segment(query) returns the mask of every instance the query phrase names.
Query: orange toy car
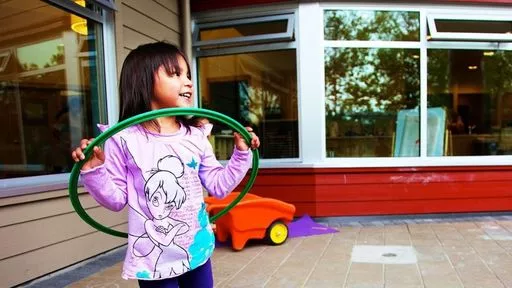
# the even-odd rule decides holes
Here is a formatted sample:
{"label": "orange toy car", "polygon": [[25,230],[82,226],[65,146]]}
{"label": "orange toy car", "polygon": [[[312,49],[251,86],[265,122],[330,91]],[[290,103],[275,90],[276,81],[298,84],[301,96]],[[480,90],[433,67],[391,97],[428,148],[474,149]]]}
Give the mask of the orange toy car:
{"label": "orange toy car", "polygon": [[[252,194],[247,193],[238,204],[221,217],[216,220],[215,225],[215,232],[217,239],[221,242],[225,242],[231,235],[232,247],[235,250],[241,250],[249,239],[266,239],[270,244],[279,245],[285,242],[288,237],[288,228],[287,224],[292,221],[295,211],[295,206],[272,198],[265,198]],[[233,192],[223,199],[219,199],[212,197],[206,197],[207,211],[210,215],[215,215],[232,202],[240,194],[237,192]]]}

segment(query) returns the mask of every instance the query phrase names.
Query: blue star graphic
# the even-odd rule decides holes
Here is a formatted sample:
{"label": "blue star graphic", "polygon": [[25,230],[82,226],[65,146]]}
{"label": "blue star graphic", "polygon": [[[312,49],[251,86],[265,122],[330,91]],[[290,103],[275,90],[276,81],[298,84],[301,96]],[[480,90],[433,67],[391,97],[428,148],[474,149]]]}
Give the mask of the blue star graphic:
{"label": "blue star graphic", "polygon": [[198,164],[195,160],[196,159],[192,158],[191,162],[186,164],[187,166],[193,169],[197,169],[196,168]]}

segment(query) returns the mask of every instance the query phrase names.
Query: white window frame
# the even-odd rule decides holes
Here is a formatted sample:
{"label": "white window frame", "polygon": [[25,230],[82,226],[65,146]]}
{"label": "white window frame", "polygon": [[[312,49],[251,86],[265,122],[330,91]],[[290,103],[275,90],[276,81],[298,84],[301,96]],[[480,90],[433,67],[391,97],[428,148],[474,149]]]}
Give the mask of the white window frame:
{"label": "white window frame", "polygon": [[[114,124],[118,118],[118,113],[119,101],[117,95],[117,81],[114,14],[115,8],[113,1],[107,0],[93,0],[94,3],[99,5],[104,8],[103,13],[99,14],[72,2],[68,0],[45,0],[51,5],[102,24],[101,34],[103,38],[97,40],[103,42],[103,51],[102,55],[104,64],[104,71],[99,71],[99,73],[104,73],[105,85],[106,109],[109,124]],[[0,198],[25,195],[35,193],[52,191],[60,189],[67,189],[70,173],[55,174],[14,178],[0,179]]]}
{"label": "white window frame", "polygon": [[512,21],[512,16],[508,15],[478,14],[466,14],[457,12],[457,14],[447,13],[432,13],[427,15],[427,20],[429,31],[430,29],[431,40],[468,40],[472,41],[476,40],[489,41],[493,41],[512,42],[512,30],[510,34],[486,33],[458,32],[441,32],[437,31],[436,20],[452,20],[497,21]]}
{"label": "white window frame", "polygon": [[[260,19],[267,19],[264,21],[272,21],[278,19],[289,19],[286,34],[285,42],[278,42],[267,44],[257,44],[255,40],[248,41],[252,45],[207,49],[201,50],[198,43],[193,44],[192,71],[197,74],[198,59],[201,57],[214,56],[252,52],[258,52],[294,49],[296,54],[297,68],[297,81],[298,137],[299,153],[298,158],[260,159],[260,167],[295,167],[303,165],[303,155],[306,151],[302,145],[303,141],[302,130],[305,126],[301,123],[302,105],[300,97],[301,91],[299,67],[301,54],[297,48],[299,37],[297,17],[298,13],[297,9],[297,5],[279,5],[277,6],[267,7],[261,10],[256,11],[248,9],[238,9],[227,14],[224,12],[215,12],[207,13],[192,17],[192,28],[194,32],[193,39],[199,39],[197,34],[200,29],[197,26],[205,27],[205,23],[212,23],[210,27],[219,27],[218,23],[228,23],[240,20],[231,20],[234,18],[246,18],[243,20]],[[268,36],[272,34],[256,35],[267,38],[261,39],[261,41],[269,40]],[[197,76],[194,80],[195,87],[199,87],[199,80]],[[195,103],[200,103],[199,93],[196,93]],[[219,40],[229,42],[234,38],[229,38]],[[246,39],[238,44],[244,43],[248,37],[243,37]],[[243,23],[254,23],[252,21]],[[221,161],[222,164],[228,161]],[[317,131],[322,129],[315,128]],[[272,40],[276,41],[282,38]],[[228,26],[234,25],[230,23]]]}
{"label": "white window frame", "polygon": [[[490,14],[500,16],[512,15],[512,8],[471,6],[472,5],[455,5],[435,4],[431,5],[417,4],[398,5],[394,3],[324,3],[312,2],[299,4],[296,14],[295,44],[297,48],[297,68],[299,123],[299,159],[261,159],[260,168],[328,168],[359,167],[363,168],[382,167],[418,167],[435,166],[439,167],[448,166],[481,166],[512,165],[512,156],[455,156],[427,157],[426,141],[421,141],[420,157],[366,157],[326,158],[325,104],[325,92],[324,47],[361,47],[419,49],[420,55],[420,139],[427,139],[427,130],[421,127],[427,127],[427,52],[428,48],[498,49],[512,50],[512,43],[481,42],[433,41],[427,39],[427,15],[434,13],[441,14],[455,11],[463,15],[476,14]],[[377,10],[382,11],[418,11],[420,15],[420,38],[418,42],[404,41],[346,41],[342,44],[332,41],[323,40],[324,10],[335,9]],[[246,9],[238,13],[234,11],[221,12],[220,16],[209,13],[204,14],[205,21],[216,20],[220,17],[231,17],[252,11]],[[205,51],[194,49],[193,68],[196,72],[196,60],[198,56],[215,55]],[[232,48],[223,48],[223,54],[229,54],[239,50]],[[266,11],[273,11],[278,10],[271,7]],[[195,86],[199,84],[196,79]]]}
{"label": "white window frame", "polygon": [[[294,23],[294,14],[283,14],[281,15],[273,15],[241,19],[237,19],[224,21],[203,23],[198,23],[194,25],[193,40],[193,47],[216,46],[223,46],[233,44],[241,45],[242,44],[258,43],[270,41],[293,41]],[[199,38],[201,29],[229,27],[244,24],[253,24],[277,21],[280,20],[287,20],[287,27],[285,32],[236,37],[223,39],[205,40],[200,40]]]}
{"label": "white window frame", "polygon": [[[308,61],[308,70],[322,71],[317,78],[322,79],[302,79],[301,83],[308,87],[310,93],[321,96],[321,106],[308,101],[309,113],[300,118],[301,123],[316,123],[322,132],[314,131],[309,131],[302,136],[316,143],[307,146],[311,150],[320,150],[322,154],[320,158],[316,152],[304,166],[319,168],[336,168],[351,167],[369,168],[376,167],[422,167],[435,166],[439,167],[454,166],[485,166],[512,165],[512,156],[452,156],[430,157],[426,155],[426,141],[421,141],[420,157],[347,157],[327,158],[326,151],[325,112],[325,92],[324,47],[394,48],[420,48],[420,139],[427,139],[427,131],[422,127],[427,127],[427,49],[432,48],[457,49],[495,49],[512,50],[512,43],[485,41],[466,42],[454,41],[436,41],[427,39],[427,15],[447,13],[455,11],[461,15],[474,15],[478,13],[485,15],[493,15],[497,19],[512,16],[512,8],[494,7],[484,7],[464,5],[427,5],[411,4],[406,6],[389,3],[377,4],[373,3],[349,4],[329,4],[310,4],[306,19],[299,17],[299,24],[318,26],[318,14],[320,14],[321,34],[323,40],[323,18],[324,10],[351,10],[404,11],[418,11],[420,15],[420,42],[378,41],[328,41],[308,41],[304,47],[301,42],[298,49],[302,51],[306,49],[322,55],[321,67],[314,61]],[[304,102],[307,95],[299,94],[300,99]],[[298,37],[306,36],[298,33]]]}

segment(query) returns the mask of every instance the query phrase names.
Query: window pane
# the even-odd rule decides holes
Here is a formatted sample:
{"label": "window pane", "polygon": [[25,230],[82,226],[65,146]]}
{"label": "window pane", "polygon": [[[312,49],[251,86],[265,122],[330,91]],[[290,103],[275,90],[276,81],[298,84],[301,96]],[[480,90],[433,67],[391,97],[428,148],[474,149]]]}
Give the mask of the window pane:
{"label": "window pane", "polygon": [[350,40],[373,41],[377,40],[386,41],[419,41],[419,12],[387,11],[365,11],[343,10],[326,10],[324,13],[324,38],[327,40]]}
{"label": "window pane", "polygon": [[[203,108],[211,109],[225,114],[235,119],[245,126],[252,126],[261,139],[260,154],[262,158],[298,158],[298,123],[296,54],[294,50],[249,53],[223,56],[206,57],[198,58],[201,104]],[[233,149],[232,130],[215,122],[212,140],[216,155],[220,159],[228,159]]]}
{"label": "window pane", "polygon": [[228,26],[229,27],[212,28],[208,29],[208,28],[201,29],[199,36],[199,40],[203,41],[207,40],[226,39],[237,37],[251,36],[267,34],[279,33],[283,33],[287,31],[288,20],[279,20],[275,21],[265,22],[256,23],[244,24]]}
{"label": "window pane", "polygon": [[[419,115],[418,110],[413,110],[419,106],[420,88],[419,49],[355,48],[326,48],[325,53],[327,157],[380,157],[403,156],[419,156]],[[400,136],[397,143],[395,136]]]}
{"label": "window pane", "polygon": [[447,130],[450,131],[447,144],[447,154],[457,156],[484,155],[512,155],[512,77],[512,51],[451,50],[440,50],[430,49],[428,53],[428,107],[443,107],[447,112]]}
{"label": "window pane", "polygon": [[435,20],[437,32],[474,33],[496,33],[500,34],[507,33],[512,33],[512,21],[489,21],[479,20],[481,21],[473,20],[446,20]]}
{"label": "window pane", "polygon": [[[99,84],[98,60],[98,51],[101,26],[49,5],[41,1],[32,0],[28,1],[3,1],[0,8],[7,15],[0,20],[0,51],[5,51],[9,56],[4,69],[0,70],[0,112],[0,121],[6,125],[0,131],[0,179],[69,172],[73,164],[70,158],[70,150],[78,145],[80,138],[93,136],[96,131],[94,125],[100,121],[100,109],[103,114],[104,104],[100,97],[103,91]],[[70,27],[78,21],[84,22],[75,33]]]}

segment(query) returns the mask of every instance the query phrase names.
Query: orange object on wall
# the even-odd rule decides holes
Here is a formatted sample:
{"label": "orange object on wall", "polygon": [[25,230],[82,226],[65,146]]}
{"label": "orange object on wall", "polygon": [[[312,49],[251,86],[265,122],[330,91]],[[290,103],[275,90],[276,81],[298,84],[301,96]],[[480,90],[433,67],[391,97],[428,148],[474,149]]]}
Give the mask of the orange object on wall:
{"label": "orange object on wall", "polygon": [[[275,199],[262,197],[248,193],[238,204],[221,217],[215,221],[215,233],[219,242],[225,242],[231,235],[232,246],[234,250],[241,250],[249,239],[262,239],[271,237],[269,228],[275,223],[282,223],[286,225],[292,220],[295,212],[295,206]],[[209,214],[214,215],[230,204],[239,194],[238,192],[233,192],[223,199],[219,199],[212,197],[206,197],[207,210]],[[277,242],[273,244],[282,244]],[[285,236],[287,238],[287,230]]]}

